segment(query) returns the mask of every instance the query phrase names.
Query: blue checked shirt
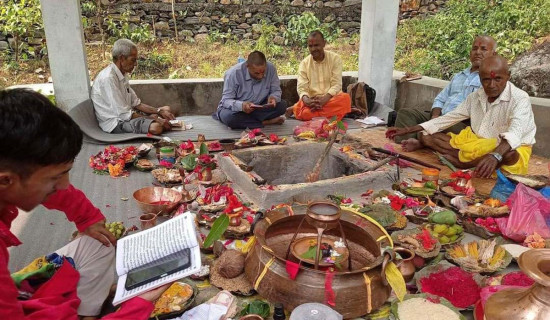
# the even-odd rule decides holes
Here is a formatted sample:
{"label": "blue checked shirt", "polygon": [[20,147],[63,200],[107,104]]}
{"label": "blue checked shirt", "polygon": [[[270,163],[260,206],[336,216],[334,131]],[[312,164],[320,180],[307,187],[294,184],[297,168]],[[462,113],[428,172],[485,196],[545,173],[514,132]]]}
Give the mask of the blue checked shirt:
{"label": "blue checked shirt", "polygon": [[432,108],[441,108],[443,115],[455,109],[458,105],[464,101],[468,95],[481,87],[481,84],[478,71],[470,72],[470,68],[468,68],[456,74],[455,74],[451,81],[437,96],[434,101]]}

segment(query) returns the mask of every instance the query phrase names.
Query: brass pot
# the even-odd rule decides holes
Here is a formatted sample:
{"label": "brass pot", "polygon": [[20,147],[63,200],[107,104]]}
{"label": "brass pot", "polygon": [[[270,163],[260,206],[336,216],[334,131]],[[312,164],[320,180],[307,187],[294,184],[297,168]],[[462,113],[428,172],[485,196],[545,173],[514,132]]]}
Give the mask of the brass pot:
{"label": "brass pot", "polygon": [[484,312],[486,320],[506,320],[510,319],[519,320],[545,320],[550,319],[550,275],[550,249],[533,249],[522,253],[517,261],[522,271],[534,280],[535,284],[528,288],[513,288],[500,291],[492,295],[486,302]]}
{"label": "brass pot", "polygon": [[[297,277],[291,281],[286,270],[286,253],[297,227],[304,217],[295,210],[290,212],[282,207],[268,212],[265,217],[256,224],[254,231],[257,241],[247,256],[245,266],[245,274],[259,294],[272,302],[281,302],[289,312],[301,304],[311,302],[326,303],[325,289],[326,271],[300,265]],[[380,248],[388,246],[389,242],[382,231],[372,223],[349,211],[342,209],[340,220],[347,239],[352,257],[352,271],[347,271],[347,262],[342,264],[342,271],[336,270],[332,279],[332,288],[335,294],[335,305],[331,307],[346,318],[356,318],[378,309],[388,298],[391,290],[385,279],[384,267],[390,259],[390,255],[382,255]],[[317,235],[316,227],[304,223],[299,231],[298,238]],[[325,232],[327,236],[340,237],[339,227]],[[300,263],[290,255],[289,261]]]}

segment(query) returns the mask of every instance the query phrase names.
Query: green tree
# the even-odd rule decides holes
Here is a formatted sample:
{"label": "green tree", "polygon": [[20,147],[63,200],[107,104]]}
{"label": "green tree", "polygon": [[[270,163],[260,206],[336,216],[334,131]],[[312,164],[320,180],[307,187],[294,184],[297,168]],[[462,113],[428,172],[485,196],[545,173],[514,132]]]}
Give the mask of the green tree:
{"label": "green tree", "polygon": [[[27,53],[25,51],[28,49],[27,40],[33,37],[38,30],[42,30],[42,19],[39,0],[4,0],[3,5],[0,9],[0,33],[14,37],[13,48],[15,55],[15,60],[19,61],[20,57],[26,58]],[[29,53],[34,54],[34,52]]]}

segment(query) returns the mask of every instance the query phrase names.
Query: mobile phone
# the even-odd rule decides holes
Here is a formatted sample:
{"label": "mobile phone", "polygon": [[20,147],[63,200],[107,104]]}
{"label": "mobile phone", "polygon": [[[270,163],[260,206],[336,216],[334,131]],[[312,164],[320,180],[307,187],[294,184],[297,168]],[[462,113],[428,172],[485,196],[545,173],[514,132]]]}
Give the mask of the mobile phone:
{"label": "mobile phone", "polygon": [[252,104],[252,106],[250,107],[255,108],[270,108],[275,106],[273,104],[269,104],[259,105]]}
{"label": "mobile phone", "polygon": [[185,249],[183,252],[169,256],[161,261],[163,262],[154,262],[132,270],[128,272],[125,284],[126,290],[131,290],[146,284],[157,280],[187,268],[191,265],[190,256],[190,249]]}

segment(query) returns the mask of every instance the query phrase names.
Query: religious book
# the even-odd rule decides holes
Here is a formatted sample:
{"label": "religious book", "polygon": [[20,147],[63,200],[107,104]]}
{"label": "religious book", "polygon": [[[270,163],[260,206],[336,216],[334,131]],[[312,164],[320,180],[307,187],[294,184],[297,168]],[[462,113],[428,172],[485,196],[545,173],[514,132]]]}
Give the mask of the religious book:
{"label": "religious book", "polygon": [[[113,305],[117,305],[150,290],[183,278],[198,272],[201,267],[200,249],[193,217],[190,212],[186,212],[152,228],[122,238],[117,242],[116,263],[116,271],[119,277]],[[132,275],[142,276],[143,278],[132,283]],[[154,274],[160,269],[165,271]]]}

